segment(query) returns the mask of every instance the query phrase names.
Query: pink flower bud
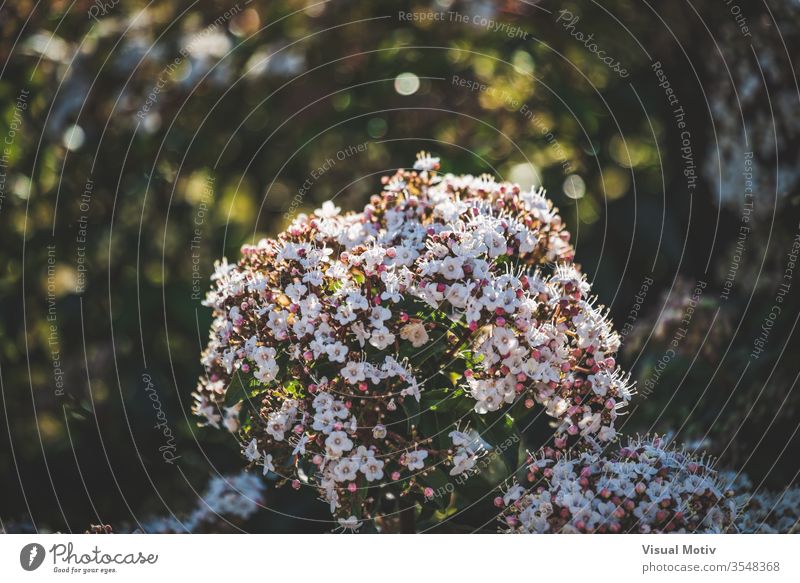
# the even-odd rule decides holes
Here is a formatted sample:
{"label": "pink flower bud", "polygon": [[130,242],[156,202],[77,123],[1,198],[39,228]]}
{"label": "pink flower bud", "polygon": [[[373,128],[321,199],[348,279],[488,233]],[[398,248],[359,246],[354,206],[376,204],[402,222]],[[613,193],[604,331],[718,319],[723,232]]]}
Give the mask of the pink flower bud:
{"label": "pink flower bud", "polygon": [[357,486],[355,482],[350,482],[347,487],[348,491],[352,493],[355,493],[357,490]]}

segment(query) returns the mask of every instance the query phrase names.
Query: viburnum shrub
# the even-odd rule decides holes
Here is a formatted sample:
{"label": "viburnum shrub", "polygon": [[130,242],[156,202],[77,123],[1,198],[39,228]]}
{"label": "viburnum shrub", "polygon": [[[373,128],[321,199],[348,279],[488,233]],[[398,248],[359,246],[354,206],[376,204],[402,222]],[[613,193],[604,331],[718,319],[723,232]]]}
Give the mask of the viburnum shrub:
{"label": "viburnum shrub", "polygon": [[214,310],[210,341],[201,359],[205,369],[196,392],[194,411],[206,424],[238,434],[246,460],[298,488],[308,485],[317,489],[344,528],[373,518],[390,531],[392,517],[426,498],[447,507],[455,477],[474,474],[481,456],[495,451],[485,469],[498,482],[512,475],[525,460],[518,419],[542,410],[552,419],[555,448],[563,449],[579,443],[596,449],[614,440],[616,416],[632,397],[628,377],[614,363],[620,342],[604,311],[590,294],[590,285],[573,260],[573,249],[557,210],[539,188],[527,189],[486,176],[439,174],[439,160],[422,152],[412,170],[402,169],[382,180],[383,187],[360,212],[343,213],[329,201],[311,215],[301,215],[278,237],[243,247],[239,263],[218,262],[205,304]]}
{"label": "viburnum shrub", "polygon": [[702,459],[683,451],[668,447],[663,438],[633,438],[628,444],[609,455],[586,451],[578,455],[570,455],[553,448],[545,448],[528,460],[528,490],[516,483],[494,501],[497,506],[505,509],[500,520],[508,532],[525,533],[615,533],[724,532],[732,527],[737,514],[737,505],[730,492],[726,491],[716,472]]}

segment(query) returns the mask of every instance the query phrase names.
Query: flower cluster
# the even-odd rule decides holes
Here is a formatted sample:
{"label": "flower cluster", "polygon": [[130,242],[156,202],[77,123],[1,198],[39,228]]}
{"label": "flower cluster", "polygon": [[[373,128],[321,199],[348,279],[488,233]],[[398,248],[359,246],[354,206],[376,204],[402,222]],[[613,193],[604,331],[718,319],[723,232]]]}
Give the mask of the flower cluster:
{"label": "flower cluster", "polygon": [[716,474],[704,460],[668,447],[661,438],[632,440],[609,457],[587,451],[573,458],[549,447],[529,459],[528,478],[532,485],[528,490],[516,484],[495,500],[496,505],[505,508],[500,518],[504,531],[518,533],[613,533],[723,532],[732,527],[738,507],[730,492],[724,491]]}
{"label": "flower cluster", "polygon": [[[376,485],[408,491],[436,464],[445,463],[453,475],[471,469],[478,453],[458,442],[460,432],[452,432],[449,445],[434,447],[434,437],[420,428],[420,416],[436,407],[422,396],[433,388],[441,399],[468,399],[474,415],[486,415],[514,405],[529,410],[539,403],[554,420],[558,448],[582,438],[597,443],[614,439],[616,417],[632,396],[631,384],[614,362],[620,341],[573,260],[573,250],[556,209],[540,189],[527,190],[489,177],[439,175],[439,160],[422,153],[413,168],[383,178],[383,188],[360,213],[343,213],[329,201],[311,215],[301,215],[277,238],[245,246],[238,264],[218,263],[205,304],[214,310],[211,338],[202,358],[205,371],[195,394],[194,412],[207,424],[239,434],[246,459],[297,488],[307,483],[317,487],[337,517],[348,518],[369,505],[367,490]],[[460,420],[441,418],[443,428]]]}

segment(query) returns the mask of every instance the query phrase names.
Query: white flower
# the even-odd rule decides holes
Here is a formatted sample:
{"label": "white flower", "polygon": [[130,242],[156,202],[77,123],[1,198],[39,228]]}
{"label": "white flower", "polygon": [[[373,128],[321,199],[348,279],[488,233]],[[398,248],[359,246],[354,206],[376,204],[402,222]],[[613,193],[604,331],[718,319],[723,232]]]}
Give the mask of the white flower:
{"label": "white flower", "polygon": [[400,336],[402,339],[410,341],[415,348],[419,348],[428,342],[429,337],[423,323],[419,321],[414,321],[403,326],[400,331]]}
{"label": "white flower", "polygon": [[463,260],[457,257],[447,257],[443,261],[439,271],[446,279],[453,280],[458,280],[464,278],[464,273],[462,268]]}
{"label": "white flower", "polygon": [[370,482],[381,479],[384,474],[383,470],[384,462],[373,457],[369,457],[365,462],[361,464],[360,469],[365,475],[368,482]]}
{"label": "white flower", "polygon": [[327,345],[326,350],[329,359],[333,362],[337,362],[342,363],[344,362],[349,351],[348,347],[338,341],[328,346]]}
{"label": "white flower", "polygon": [[338,523],[342,529],[342,530],[346,531],[348,530],[353,532],[357,530],[362,526],[362,522],[358,521],[355,516],[351,516],[347,518],[339,518]]}
{"label": "white flower", "polygon": [[286,415],[282,413],[272,413],[268,419],[266,431],[277,441],[282,441],[288,424],[288,419]]}
{"label": "white flower", "polygon": [[473,455],[466,451],[462,451],[453,457],[453,467],[449,473],[452,476],[458,475],[472,469],[476,462],[476,456]]}
{"label": "white flower", "polygon": [[257,441],[254,437],[245,449],[244,454],[248,461],[252,462],[260,458],[261,454],[258,449]]}
{"label": "white flower", "polygon": [[371,345],[381,350],[385,349],[395,341],[395,337],[385,326],[377,329],[373,330],[369,341]]}
{"label": "white flower", "polygon": [[349,458],[344,458],[337,463],[333,471],[336,480],[340,482],[351,481],[355,480],[359,469],[359,464],[355,461]]}
{"label": "white flower", "polygon": [[270,472],[275,472],[275,468],[273,464],[273,455],[264,453],[263,460],[264,458],[263,465],[263,475],[266,476]]}
{"label": "white flower", "polygon": [[424,461],[428,456],[428,451],[424,450],[415,450],[406,452],[401,459],[401,464],[405,465],[411,471],[424,469]]}
{"label": "white flower", "polygon": [[346,382],[350,384],[356,384],[365,380],[364,363],[352,361],[349,361],[346,366],[341,369],[341,375]]}
{"label": "white flower", "polygon": [[325,201],[320,209],[318,209],[314,212],[318,217],[323,218],[332,218],[340,214],[341,208],[334,205],[333,201]]}
{"label": "white flower", "polygon": [[341,457],[344,452],[350,451],[353,447],[353,442],[348,437],[346,433],[342,431],[332,431],[325,442],[326,447],[331,456],[335,458]]}

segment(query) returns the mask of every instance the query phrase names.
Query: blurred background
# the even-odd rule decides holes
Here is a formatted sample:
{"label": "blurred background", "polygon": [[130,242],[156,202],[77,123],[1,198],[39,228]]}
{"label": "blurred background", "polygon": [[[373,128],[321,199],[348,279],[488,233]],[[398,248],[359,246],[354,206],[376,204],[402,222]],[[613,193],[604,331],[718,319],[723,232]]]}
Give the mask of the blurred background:
{"label": "blurred background", "polygon": [[[3,429],[0,433],[0,526],[8,531],[84,531],[91,522],[134,526],[147,517],[186,513],[212,477],[241,468],[237,442],[222,432],[198,428],[189,411],[211,316],[201,303],[215,259],[236,260],[240,245],[277,233],[298,213],[312,210],[331,197],[345,210],[358,210],[380,186],[380,176],[411,164],[420,149],[441,157],[445,172],[481,174],[547,188],[573,235],[578,259],[625,339],[620,361],[632,373],[642,394],[623,426],[624,433],[656,431],[716,455],[720,467],[748,473],[756,489],[781,490],[796,482],[800,462],[797,377],[800,222],[800,93],[792,59],[800,56],[800,1],[753,2],[523,1],[448,0],[357,2],[347,0],[19,1],[0,3],[0,389]],[[265,509],[241,527],[258,532],[313,532],[329,530],[327,509],[309,490],[266,489]]]}

